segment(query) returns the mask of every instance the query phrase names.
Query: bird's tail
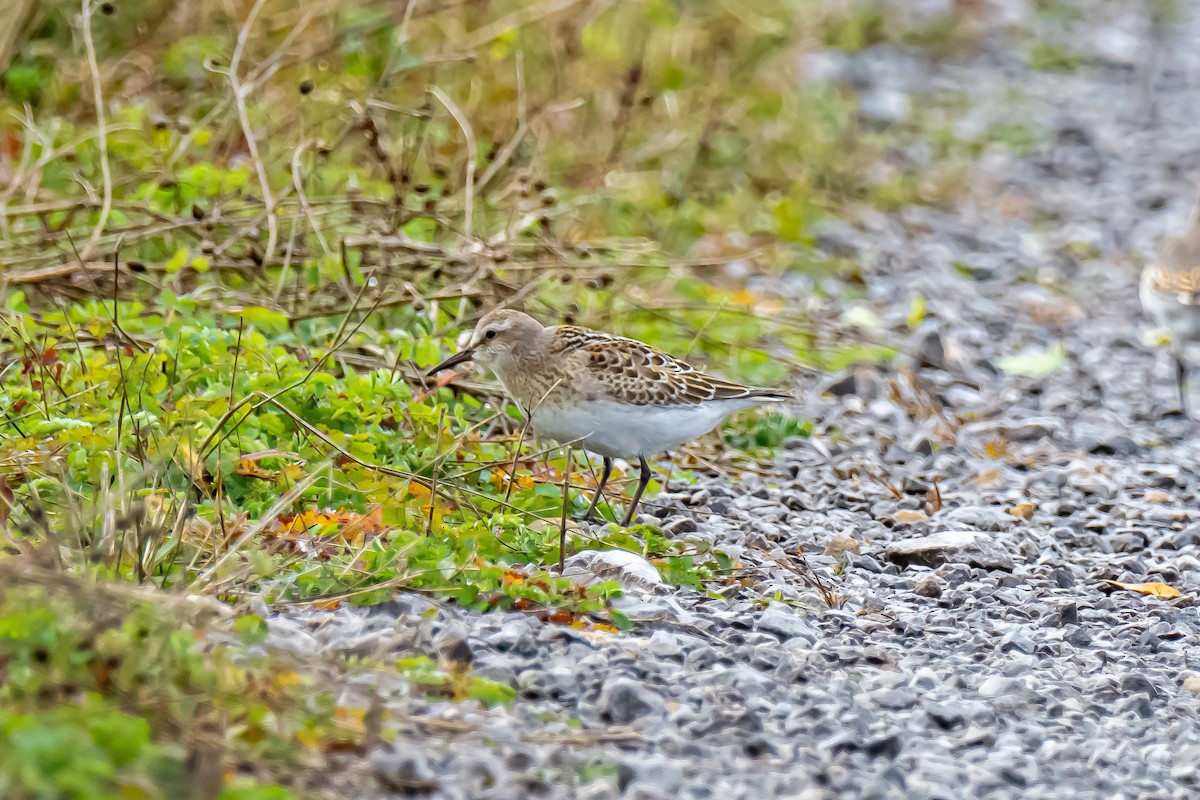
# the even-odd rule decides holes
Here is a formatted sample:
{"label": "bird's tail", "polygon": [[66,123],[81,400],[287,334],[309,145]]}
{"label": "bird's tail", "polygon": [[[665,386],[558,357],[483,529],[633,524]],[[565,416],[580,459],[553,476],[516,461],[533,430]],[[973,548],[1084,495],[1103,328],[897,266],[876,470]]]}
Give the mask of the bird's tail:
{"label": "bird's tail", "polygon": [[754,387],[748,387],[744,396],[747,398],[752,398],[761,402],[773,403],[794,399],[794,395],[789,392],[777,389]]}

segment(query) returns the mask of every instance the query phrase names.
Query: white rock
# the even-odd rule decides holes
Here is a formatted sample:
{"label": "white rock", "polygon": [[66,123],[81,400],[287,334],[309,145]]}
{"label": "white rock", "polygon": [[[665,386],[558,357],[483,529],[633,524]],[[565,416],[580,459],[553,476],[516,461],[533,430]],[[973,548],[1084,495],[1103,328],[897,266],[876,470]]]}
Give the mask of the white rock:
{"label": "white rock", "polygon": [[625,550],[613,549],[609,550],[588,550],[577,553],[566,559],[564,576],[580,585],[592,585],[607,581],[617,581],[626,592],[652,592],[664,582],[655,567],[640,555]]}
{"label": "white rock", "polygon": [[981,531],[959,530],[940,532],[927,536],[893,542],[886,549],[887,556],[892,560],[903,565],[914,563],[935,567],[943,563],[966,563],[986,569],[1012,570],[1015,565],[1010,554],[994,542],[991,536]]}

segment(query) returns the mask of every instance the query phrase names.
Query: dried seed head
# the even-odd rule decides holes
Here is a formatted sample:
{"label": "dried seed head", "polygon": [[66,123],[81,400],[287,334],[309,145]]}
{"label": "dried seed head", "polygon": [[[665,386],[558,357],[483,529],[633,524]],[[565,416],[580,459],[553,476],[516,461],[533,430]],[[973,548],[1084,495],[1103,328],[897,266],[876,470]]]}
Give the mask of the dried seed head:
{"label": "dried seed head", "polygon": [[303,95],[308,95],[314,90],[314,82],[309,79],[304,79],[299,85],[299,92]]}

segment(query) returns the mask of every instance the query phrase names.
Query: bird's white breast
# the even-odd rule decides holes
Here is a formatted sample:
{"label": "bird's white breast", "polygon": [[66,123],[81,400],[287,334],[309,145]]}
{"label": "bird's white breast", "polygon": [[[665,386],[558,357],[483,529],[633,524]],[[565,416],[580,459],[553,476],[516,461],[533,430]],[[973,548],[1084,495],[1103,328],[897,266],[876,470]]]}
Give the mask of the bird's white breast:
{"label": "bird's white breast", "polygon": [[530,425],[537,434],[563,443],[574,442],[593,453],[616,458],[630,458],[637,455],[653,455],[672,448],[709,432],[728,414],[757,404],[757,400],[744,398],[678,406],[638,406],[620,403],[605,399],[584,401],[574,404],[545,404],[531,412]]}
{"label": "bird's white breast", "polygon": [[1174,343],[1179,346],[1192,342],[1200,342],[1200,306],[1181,303],[1177,297],[1157,291],[1151,287],[1145,273],[1140,286],[1140,299],[1143,307],[1156,323],[1166,329],[1170,334]]}

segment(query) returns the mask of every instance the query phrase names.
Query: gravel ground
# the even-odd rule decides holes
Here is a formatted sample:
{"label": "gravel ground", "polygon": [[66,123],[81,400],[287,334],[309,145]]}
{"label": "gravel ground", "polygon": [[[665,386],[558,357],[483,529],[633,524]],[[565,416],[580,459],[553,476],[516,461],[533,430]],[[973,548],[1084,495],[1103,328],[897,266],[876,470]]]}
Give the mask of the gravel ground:
{"label": "gravel ground", "polygon": [[[481,615],[403,595],[379,607],[276,617],[273,642],[308,653],[452,653],[472,661],[476,672],[518,686],[518,700],[500,708],[437,703],[367,673],[350,679],[349,696],[376,686],[402,726],[400,738],[336,775],[346,797],[625,798],[1187,798],[1200,796],[1200,620],[1189,596],[1200,586],[1200,467],[1195,424],[1178,414],[1167,358],[1145,345],[1136,295],[1136,269],[1158,236],[1187,217],[1200,173],[1200,54],[1196,7],[1157,44],[1149,41],[1142,2],[1090,2],[1087,18],[1044,31],[1090,58],[1092,67],[1076,74],[1032,72],[999,23],[984,50],[964,65],[936,65],[886,49],[818,56],[822,76],[855,84],[878,117],[921,106],[921,91],[963,91],[975,101],[958,122],[965,130],[1017,118],[1046,133],[1044,144],[1028,154],[985,152],[966,203],[952,212],[916,209],[825,228],[819,246],[858,257],[866,274],[867,305],[883,322],[873,337],[897,343],[904,355],[885,369],[861,367],[802,388],[794,413],[817,421],[817,436],[780,451],[778,478],[713,479],[659,494],[652,512],[674,535],[715,544],[742,561],[756,579],[728,602],[660,584],[627,565],[628,594],[620,602],[638,625],[627,634],[585,632],[512,614]],[[1015,377],[1001,369],[1006,356],[1060,346],[1065,363],[1045,378]],[[800,550],[846,602],[832,611],[804,584],[788,556]],[[1169,583],[1186,596],[1167,601],[1115,589],[1104,581]],[[1026,4],[996,3],[999,17],[1034,26]],[[916,294],[928,297],[928,315],[912,332],[905,322]],[[786,291],[808,304],[811,286],[800,278]],[[944,507],[928,515],[927,494],[936,485]]]}

